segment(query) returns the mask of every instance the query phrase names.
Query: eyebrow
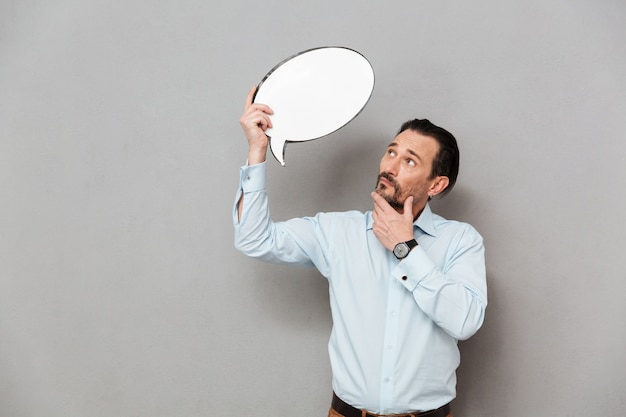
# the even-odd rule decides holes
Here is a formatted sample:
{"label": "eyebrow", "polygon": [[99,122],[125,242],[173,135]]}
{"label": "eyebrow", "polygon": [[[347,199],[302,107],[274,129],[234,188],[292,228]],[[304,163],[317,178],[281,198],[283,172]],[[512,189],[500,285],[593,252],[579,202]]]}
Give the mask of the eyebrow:
{"label": "eyebrow", "polygon": [[[407,152],[412,155],[416,158],[421,162],[423,161],[419,154],[410,149],[407,149]],[[399,145],[395,142],[393,142],[388,145],[388,148],[397,148],[398,146]]]}

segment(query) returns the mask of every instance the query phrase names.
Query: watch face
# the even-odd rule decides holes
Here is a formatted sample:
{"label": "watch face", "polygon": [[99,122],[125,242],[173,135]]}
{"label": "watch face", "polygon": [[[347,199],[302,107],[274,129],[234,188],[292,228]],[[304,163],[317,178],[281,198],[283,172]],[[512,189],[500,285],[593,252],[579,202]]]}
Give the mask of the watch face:
{"label": "watch face", "polygon": [[409,251],[409,246],[405,243],[399,243],[394,249],[394,255],[398,258],[403,258],[407,255]]}

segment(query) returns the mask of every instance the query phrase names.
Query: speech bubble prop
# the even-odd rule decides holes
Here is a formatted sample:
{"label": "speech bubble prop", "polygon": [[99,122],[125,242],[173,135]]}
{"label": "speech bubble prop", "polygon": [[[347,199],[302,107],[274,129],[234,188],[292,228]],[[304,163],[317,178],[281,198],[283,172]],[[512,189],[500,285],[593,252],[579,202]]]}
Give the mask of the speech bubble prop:
{"label": "speech bubble prop", "polygon": [[259,84],[253,102],[269,105],[275,113],[270,116],[273,127],[265,131],[270,140],[270,148],[274,156],[281,165],[285,165],[284,154],[287,143],[309,141],[326,136],[340,129],[356,117],[368,102],[374,87],[374,71],[368,60],[361,54],[351,49],[342,47],[322,47],[304,51],[284,60],[273,68]]}

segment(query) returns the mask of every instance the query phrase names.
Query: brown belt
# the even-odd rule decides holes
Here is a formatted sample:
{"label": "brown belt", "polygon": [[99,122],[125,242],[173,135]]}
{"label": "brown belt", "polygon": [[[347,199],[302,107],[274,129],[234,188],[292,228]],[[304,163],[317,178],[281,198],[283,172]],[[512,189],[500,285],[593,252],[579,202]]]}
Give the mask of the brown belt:
{"label": "brown belt", "polygon": [[421,417],[425,416],[432,417],[447,417],[450,413],[450,405],[449,403],[435,410],[420,412],[415,412],[399,414],[382,415],[366,412],[363,415],[363,411],[356,408],[346,403],[333,393],[333,397],[331,405],[334,410],[346,417]]}

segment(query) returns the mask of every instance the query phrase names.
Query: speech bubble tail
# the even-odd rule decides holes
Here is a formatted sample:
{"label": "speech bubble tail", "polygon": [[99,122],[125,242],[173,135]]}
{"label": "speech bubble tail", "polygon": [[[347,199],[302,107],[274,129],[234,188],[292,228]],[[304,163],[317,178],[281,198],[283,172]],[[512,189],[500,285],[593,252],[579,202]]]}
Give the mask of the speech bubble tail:
{"label": "speech bubble tail", "polygon": [[286,146],[286,141],[283,139],[270,138],[270,148],[275,158],[283,167],[285,166],[284,155],[285,150]]}

